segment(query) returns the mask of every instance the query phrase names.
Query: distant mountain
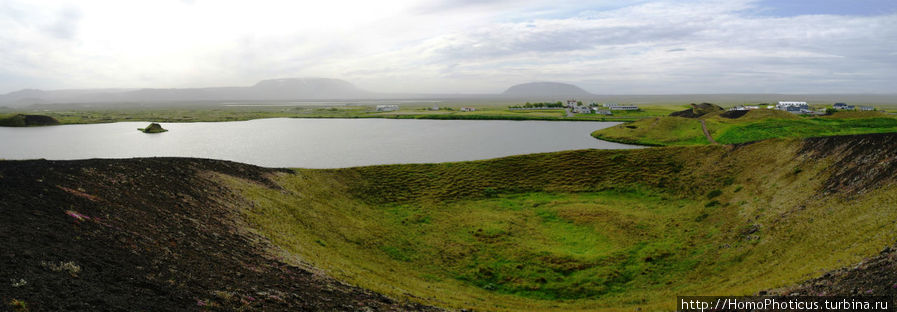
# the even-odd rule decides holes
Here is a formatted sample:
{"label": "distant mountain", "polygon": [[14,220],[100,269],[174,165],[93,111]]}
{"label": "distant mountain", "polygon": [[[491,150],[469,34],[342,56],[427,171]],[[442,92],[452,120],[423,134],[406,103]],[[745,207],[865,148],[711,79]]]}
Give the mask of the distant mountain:
{"label": "distant mountain", "polygon": [[24,89],[17,91],[0,95],[0,105],[17,106],[33,104],[46,103],[67,102],[71,99],[81,98],[86,96],[91,97],[113,94],[118,94],[134,90],[135,89],[87,89],[55,90],[49,91],[34,89]]}
{"label": "distant mountain", "polygon": [[554,82],[532,82],[512,86],[502,93],[502,96],[509,97],[516,97],[521,98],[525,97],[542,98],[555,98],[560,97],[565,98],[588,97],[594,95],[577,86],[570,84]]}
{"label": "distant mountain", "polygon": [[13,92],[0,96],[0,105],[15,106],[21,106],[33,104],[68,103],[149,102],[207,101],[242,100],[312,100],[335,99],[360,99],[377,97],[378,94],[360,89],[348,82],[343,80],[322,78],[288,78],[282,79],[263,80],[250,87],[185,88],[165,89],[97,89],[75,90],[55,90],[49,91],[29,89]]}
{"label": "distant mountain", "polygon": [[95,89],[49,90],[26,89],[0,95],[0,109],[15,110],[28,106],[34,109],[59,109],[63,107],[99,108],[110,109],[125,107],[183,107],[189,105],[218,105],[226,101],[263,101],[344,100],[350,102],[360,100],[410,100],[419,99],[458,100],[537,101],[556,101],[570,99],[616,103],[648,104],[653,103],[698,103],[703,102],[718,103],[724,106],[749,103],[771,103],[784,100],[797,100],[820,104],[840,102],[868,105],[890,105],[897,102],[897,94],[716,94],[594,95],[575,85],[555,82],[534,82],[515,85],[498,94],[472,94],[456,93],[436,94],[414,93],[382,93],[363,90],[344,80],[323,78],[286,78],[263,80],[251,86],[202,88],[140,89]]}
{"label": "distant mountain", "polygon": [[264,80],[259,82],[250,88],[254,94],[264,95],[269,99],[333,99],[358,98],[369,97],[373,95],[372,93],[358,88],[352,84],[346,81],[337,79],[315,78],[292,78],[288,79],[280,79]]}

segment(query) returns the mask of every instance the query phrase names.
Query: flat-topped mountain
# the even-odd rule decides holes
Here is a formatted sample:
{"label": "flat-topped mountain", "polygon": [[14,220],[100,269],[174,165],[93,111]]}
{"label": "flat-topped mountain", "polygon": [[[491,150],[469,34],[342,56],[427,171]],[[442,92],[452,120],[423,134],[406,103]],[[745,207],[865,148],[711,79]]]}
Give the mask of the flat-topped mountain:
{"label": "flat-topped mountain", "polygon": [[560,97],[582,97],[591,96],[594,95],[575,85],[555,82],[531,82],[512,86],[502,93],[503,96],[512,97],[549,97],[553,98]]}
{"label": "flat-topped mountain", "polygon": [[[47,90],[27,89],[0,95],[0,105],[18,107],[36,104],[93,103],[164,103],[219,101],[272,101],[295,100],[333,100],[423,98],[437,97],[442,98],[465,98],[477,95],[451,94],[423,94],[383,93],[373,92],[362,89],[345,80],[325,78],[284,78],[263,80],[251,86],[239,87],[175,88],[109,89]],[[575,85],[555,82],[532,82],[512,86],[500,94],[481,94],[477,96],[490,98],[497,97],[556,100],[562,99],[590,97],[594,95]]]}

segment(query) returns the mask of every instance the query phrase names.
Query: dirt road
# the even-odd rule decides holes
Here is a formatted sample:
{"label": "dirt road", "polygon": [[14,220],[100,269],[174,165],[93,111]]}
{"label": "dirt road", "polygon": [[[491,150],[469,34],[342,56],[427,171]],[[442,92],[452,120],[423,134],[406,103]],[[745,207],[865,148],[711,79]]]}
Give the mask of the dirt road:
{"label": "dirt road", "polygon": [[704,120],[700,120],[703,132],[706,137],[711,144],[718,144],[710,134],[706,126],[706,124]]}

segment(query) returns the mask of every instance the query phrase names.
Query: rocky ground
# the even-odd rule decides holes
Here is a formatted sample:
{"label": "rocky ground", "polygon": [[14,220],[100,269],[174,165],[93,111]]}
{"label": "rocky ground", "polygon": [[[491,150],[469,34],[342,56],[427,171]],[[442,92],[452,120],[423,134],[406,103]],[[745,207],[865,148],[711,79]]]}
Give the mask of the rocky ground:
{"label": "rocky ground", "polygon": [[854,266],[826,273],[822,276],[791,287],[770,291],[769,294],[796,296],[890,296],[897,300],[897,250],[893,247],[887,247],[881,251],[879,255],[869,258]]}
{"label": "rocky ground", "polygon": [[265,239],[247,230],[238,212],[229,203],[240,199],[207,178],[212,174],[221,173],[266,183],[264,176],[276,170],[222,161],[191,159],[151,158],[147,159],[59,161],[0,161],[0,301],[0,310],[57,311],[179,311],[190,310],[353,311],[391,310],[436,310],[428,307],[398,301],[337,281],[311,269],[286,264]]}

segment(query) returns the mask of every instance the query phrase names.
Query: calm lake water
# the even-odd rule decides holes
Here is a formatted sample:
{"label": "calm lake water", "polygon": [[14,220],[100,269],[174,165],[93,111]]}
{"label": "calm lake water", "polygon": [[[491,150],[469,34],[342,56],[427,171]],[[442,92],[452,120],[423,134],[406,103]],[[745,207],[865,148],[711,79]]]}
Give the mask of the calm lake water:
{"label": "calm lake water", "polygon": [[135,129],[147,126],[148,122],[124,122],[104,124],[75,125],[23,128],[0,127],[0,159],[29,159],[42,158],[56,160],[96,158],[120,158],[166,156],[208,158],[229,160],[269,167],[331,168],[383,164],[410,163],[426,163],[485,159],[512,155],[578,149],[625,149],[638,147],[593,139],[590,135],[592,131],[618,124],[613,122],[510,121],[483,120],[403,120],[381,119],[298,119],[277,118],[230,122],[162,123],[168,132],[156,134],[145,134]]}

